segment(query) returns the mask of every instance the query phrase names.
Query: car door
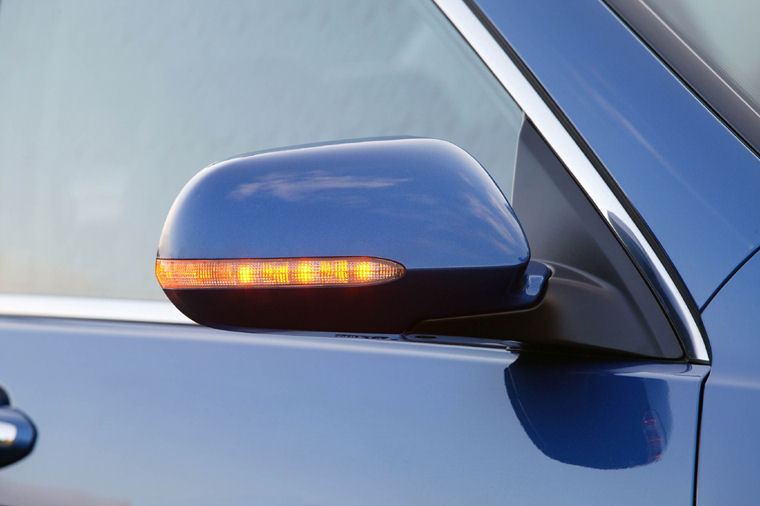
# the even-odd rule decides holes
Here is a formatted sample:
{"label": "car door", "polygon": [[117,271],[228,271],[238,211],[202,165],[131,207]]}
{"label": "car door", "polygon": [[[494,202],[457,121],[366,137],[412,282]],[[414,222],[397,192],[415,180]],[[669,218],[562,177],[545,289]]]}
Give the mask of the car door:
{"label": "car door", "polygon": [[[9,505],[64,504],[319,504],[688,503],[693,502],[700,390],[708,369],[688,331],[691,313],[674,316],[684,296],[662,281],[672,280],[617,194],[612,192],[554,111],[464,3],[252,3],[246,4],[65,2],[29,4],[5,0],[0,13],[0,103],[5,112],[0,122],[1,221],[4,234],[0,265],[0,380],[11,404],[23,410],[37,426],[38,437],[32,454],[0,471],[0,503]],[[191,323],[164,301],[152,273],[156,241],[169,204],[186,180],[205,165],[246,151],[307,142],[388,135],[444,138],[466,149],[487,169],[517,213],[534,253],[554,269],[542,314],[492,314],[476,328],[463,318],[460,332],[442,336],[432,321],[403,336],[309,333],[252,333],[212,330]]]}
{"label": "car door", "polygon": [[756,291],[760,265],[760,257],[756,252],[741,267],[715,297],[704,312],[705,323],[715,343],[715,352],[721,357],[705,386],[702,428],[700,434],[700,464],[697,499],[699,504],[718,504],[727,501],[739,504],[751,504],[757,496],[758,488],[754,476],[756,444],[754,440],[754,433],[758,417],[757,402],[757,371],[753,352],[757,345],[757,317],[752,304]]}

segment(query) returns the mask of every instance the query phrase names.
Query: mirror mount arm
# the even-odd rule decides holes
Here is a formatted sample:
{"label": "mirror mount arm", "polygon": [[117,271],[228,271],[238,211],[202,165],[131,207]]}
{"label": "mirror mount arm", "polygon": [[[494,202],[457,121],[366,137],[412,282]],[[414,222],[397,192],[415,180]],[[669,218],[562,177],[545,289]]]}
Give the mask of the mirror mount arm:
{"label": "mirror mount arm", "polygon": [[530,261],[526,268],[522,277],[520,277],[508,296],[507,307],[525,309],[536,305],[541,301],[546,291],[548,285],[548,281],[552,273],[550,268],[546,265],[540,262],[534,261]]}

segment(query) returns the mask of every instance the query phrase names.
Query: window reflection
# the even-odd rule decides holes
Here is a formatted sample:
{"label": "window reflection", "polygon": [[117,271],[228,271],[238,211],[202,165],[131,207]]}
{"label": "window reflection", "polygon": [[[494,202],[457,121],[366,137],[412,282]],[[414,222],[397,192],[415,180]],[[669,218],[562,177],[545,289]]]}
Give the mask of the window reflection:
{"label": "window reflection", "polygon": [[463,147],[488,168],[506,193],[510,191],[520,110],[431,2],[333,0],[317,2],[251,2],[53,0],[46,2],[3,1],[0,10],[0,186],[0,291],[163,299],[152,270],[159,233],[171,203],[186,181],[206,165],[242,153],[283,146],[349,138],[405,135],[443,138]]}

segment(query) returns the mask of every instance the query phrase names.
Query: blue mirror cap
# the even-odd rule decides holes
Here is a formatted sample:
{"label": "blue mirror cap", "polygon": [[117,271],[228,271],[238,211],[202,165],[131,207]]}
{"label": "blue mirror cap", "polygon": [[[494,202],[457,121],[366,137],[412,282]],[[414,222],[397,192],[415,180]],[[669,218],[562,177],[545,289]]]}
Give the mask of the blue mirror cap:
{"label": "blue mirror cap", "polygon": [[159,243],[158,257],[172,259],[272,258],[362,256],[392,259],[409,270],[512,267],[519,277],[531,256],[522,230],[509,204],[485,170],[465,151],[446,141],[422,138],[366,140],[307,146],[246,155],[221,162],[202,170],[183,189],[169,212]]}

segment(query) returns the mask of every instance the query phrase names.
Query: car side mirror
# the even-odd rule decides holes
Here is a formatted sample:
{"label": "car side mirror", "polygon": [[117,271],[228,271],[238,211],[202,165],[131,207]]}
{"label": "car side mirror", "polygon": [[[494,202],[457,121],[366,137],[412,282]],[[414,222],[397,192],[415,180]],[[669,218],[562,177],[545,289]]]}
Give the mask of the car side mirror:
{"label": "car side mirror", "polygon": [[530,261],[530,251],[524,233],[508,202],[481,165],[463,150],[441,139],[403,138],[343,142],[290,148],[241,156],[212,165],[195,176],[180,193],[169,212],[158,246],[156,276],[169,299],[188,317],[204,325],[221,328],[300,330],[398,334],[427,319],[483,314],[536,305],[544,293],[550,270],[543,265]]}

